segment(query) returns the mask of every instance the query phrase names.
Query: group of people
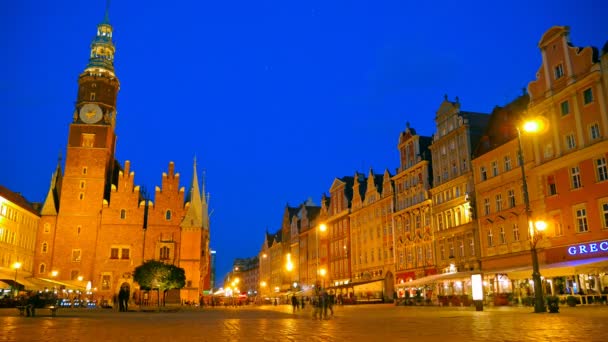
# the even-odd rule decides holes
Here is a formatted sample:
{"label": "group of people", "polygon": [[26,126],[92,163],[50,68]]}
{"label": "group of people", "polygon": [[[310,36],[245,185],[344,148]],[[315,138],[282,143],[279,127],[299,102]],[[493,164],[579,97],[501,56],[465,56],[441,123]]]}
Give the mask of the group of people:
{"label": "group of people", "polygon": [[[317,287],[318,291],[315,291],[315,295],[311,298],[311,304],[313,308],[313,319],[328,319],[334,315],[333,307],[336,298],[334,294],[330,294],[324,289]],[[291,302],[293,309],[293,314],[299,309],[304,309],[305,305],[305,298],[302,296],[300,300],[293,294],[291,298]]]}
{"label": "group of people", "polygon": [[119,291],[118,295],[119,309],[120,312],[127,312],[128,310],[128,303],[130,295],[130,291],[128,286],[122,286]]}

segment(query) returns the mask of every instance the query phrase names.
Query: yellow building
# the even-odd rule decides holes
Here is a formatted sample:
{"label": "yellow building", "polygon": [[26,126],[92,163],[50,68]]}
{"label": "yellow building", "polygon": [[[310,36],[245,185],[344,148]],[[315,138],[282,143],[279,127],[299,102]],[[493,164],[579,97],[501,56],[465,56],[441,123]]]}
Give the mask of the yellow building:
{"label": "yellow building", "polygon": [[371,169],[367,178],[362,174],[356,173],[354,177],[353,196],[350,219],[352,254],[351,261],[353,291],[358,301],[375,300],[392,300],[394,295],[394,247],[392,223],[392,213],[394,193],[390,175],[388,171],[381,175],[375,175]]}
{"label": "yellow building", "polygon": [[36,209],[23,197],[19,194],[15,193],[0,185],[0,291],[6,292],[10,292],[11,288],[16,289],[30,288],[35,285],[27,278],[31,278],[34,271],[34,257],[36,242],[36,235],[37,229],[40,219]]}
{"label": "yellow building", "polygon": [[[396,175],[392,178],[395,188],[395,207],[393,215],[393,225],[395,233],[395,277],[398,297],[405,297],[407,290],[413,288],[407,284],[414,280],[437,273],[435,263],[433,233],[431,223],[431,207],[432,201],[430,197],[431,180],[431,170],[430,166],[431,154],[428,148],[431,142],[431,138],[417,135],[415,130],[408,125],[406,130],[400,134],[398,145],[400,156],[400,166]],[[410,295],[415,294],[411,291]]]}

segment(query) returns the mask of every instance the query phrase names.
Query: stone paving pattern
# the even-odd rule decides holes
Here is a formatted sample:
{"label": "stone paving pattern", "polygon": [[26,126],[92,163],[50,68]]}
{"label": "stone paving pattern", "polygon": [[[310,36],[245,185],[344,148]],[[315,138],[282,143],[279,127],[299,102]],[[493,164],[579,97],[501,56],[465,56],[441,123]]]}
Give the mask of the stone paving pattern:
{"label": "stone paving pattern", "polygon": [[574,307],[560,307],[560,314],[541,313],[536,315],[530,307],[508,307],[486,308],[480,313],[473,308],[431,307],[407,307],[384,304],[335,307],[335,316],[328,320],[312,320],[312,307],[292,314],[292,306],[253,306],[233,308],[185,308],[162,312],[145,312],[133,311],[124,313],[108,309],[60,309],[55,317],[51,317],[47,310],[39,310],[37,318],[19,317],[16,309],[0,309],[0,341],[245,341],[382,341],[608,341],[608,306]]}

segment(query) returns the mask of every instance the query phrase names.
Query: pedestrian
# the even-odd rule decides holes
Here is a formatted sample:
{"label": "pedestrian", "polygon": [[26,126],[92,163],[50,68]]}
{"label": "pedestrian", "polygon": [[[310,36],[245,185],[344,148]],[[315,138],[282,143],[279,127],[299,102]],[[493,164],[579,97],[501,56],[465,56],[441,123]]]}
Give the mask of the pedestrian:
{"label": "pedestrian", "polygon": [[130,291],[128,286],[124,286],[124,291],[123,304],[124,312],[127,312],[128,310],[128,302],[130,298]]}
{"label": "pedestrian", "polygon": [[321,300],[321,318],[324,319],[328,319],[327,311],[329,302],[328,295],[327,291],[325,290],[322,291]]}
{"label": "pedestrian", "polygon": [[291,300],[293,311],[293,313],[295,313],[298,306],[298,301],[296,297],[295,298],[295,294],[292,294]]}
{"label": "pedestrian", "polygon": [[301,309],[303,310],[305,306],[305,297],[301,297]]}
{"label": "pedestrian", "polygon": [[123,303],[124,291],[124,287],[121,287],[118,293],[117,298],[119,306],[119,311],[122,312],[124,311]]}

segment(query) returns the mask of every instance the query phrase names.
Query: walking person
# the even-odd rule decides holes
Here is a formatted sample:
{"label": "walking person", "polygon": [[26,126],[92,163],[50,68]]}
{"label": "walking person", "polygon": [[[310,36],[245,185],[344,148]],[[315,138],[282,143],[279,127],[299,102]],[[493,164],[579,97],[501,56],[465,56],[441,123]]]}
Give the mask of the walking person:
{"label": "walking person", "polygon": [[121,312],[125,311],[124,310],[123,302],[124,292],[124,287],[121,287],[118,293],[117,300],[118,298],[119,310]]}
{"label": "walking person", "polygon": [[298,299],[294,296],[296,295],[292,294],[291,300],[293,311],[293,313],[295,313],[297,309],[298,305]]}

